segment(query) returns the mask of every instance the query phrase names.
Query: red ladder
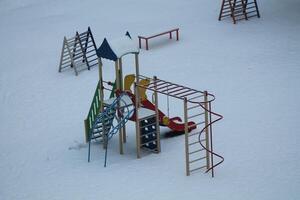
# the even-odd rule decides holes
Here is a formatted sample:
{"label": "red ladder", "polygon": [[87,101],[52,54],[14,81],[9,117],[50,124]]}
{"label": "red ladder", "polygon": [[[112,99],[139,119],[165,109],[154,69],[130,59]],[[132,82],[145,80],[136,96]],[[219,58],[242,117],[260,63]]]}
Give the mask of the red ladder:
{"label": "red ladder", "polygon": [[236,21],[243,20],[243,19],[248,20],[249,18],[257,16],[259,19],[260,17],[257,2],[256,0],[222,0],[222,3],[220,12],[218,20],[220,21],[222,18],[231,17],[233,21],[234,24],[236,24]]}

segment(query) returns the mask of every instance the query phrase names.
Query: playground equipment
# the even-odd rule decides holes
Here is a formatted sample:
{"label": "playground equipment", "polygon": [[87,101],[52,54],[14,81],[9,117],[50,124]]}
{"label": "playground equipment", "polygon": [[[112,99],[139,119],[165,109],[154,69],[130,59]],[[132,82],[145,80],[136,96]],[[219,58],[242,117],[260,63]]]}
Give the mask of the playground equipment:
{"label": "playground equipment", "polygon": [[176,32],[176,39],[178,42],[179,38],[179,28],[174,28],[176,29],[173,29],[157,34],[149,36],[138,36],[139,40],[139,48],[141,48],[141,41],[142,39],[145,40],[146,48],[146,50],[149,50],[148,40],[159,36],[165,35],[169,35],[169,39],[172,39],[172,32]]}
{"label": "playground equipment", "polygon": [[[216,122],[222,119],[222,116],[212,111],[212,103],[216,97],[205,91],[201,91],[160,79],[155,76],[152,78],[140,75],[139,68],[139,49],[131,39],[130,35],[127,31],[126,36],[119,39],[109,41],[105,38],[97,51],[99,67],[99,80],[88,116],[85,121],[86,139],[89,144],[88,162],[90,159],[90,146],[92,140],[101,140],[106,150],[105,165],[106,167],[107,148],[109,139],[114,135],[119,134],[119,144],[120,154],[124,154],[123,146],[126,141],[126,122],[131,121],[135,121],[136,133],[136,148],[137,158],[140,158],[142,149],[157,153],[161,152],[160,143],[160,126],[167,126],[172,130],[174,135],[185,133],[186,173],[187,177],[192,172],[205,168],[206,172],[211,171],[214,177],[214,168],[223,162],[224,158],[213,151],[212,130],[212,125]],[[166,95],[167,97],[179,99],[183,102],[184,120],[179,117],[168,118],[158,107],[158,94]],[[101,61],[102,58],[108,59],[114,61],[115,65],[115,83],[103,80],[103,65]],[[135,57],[135,74],[126,75],[123,79],[122,64],[122,57],[132,53]],[[151,92],[153,96],[152,102],[147,99],[146,91]],[[105,94],[104,90],[112,91],[108,99],[103,98]],[[221,160],[215,164],[214,161],[215,156]],[[113,87],[112,89],[108,89],[105,84]],[[133,92],[131,89],[133,85]]]}
{"label": "playground equipment", "polygon": [[249,18],[257,16],[259,19],[260,17],[257,2],[256,0],[222,0],[222,3],[218,20],[220,21],[223,18],[227,17],[231,17],[233,21],[234,24],[236,24],[236,21],[243,20],[243,19],[248,20]]}
{"label": "playground equipment", "polygon": [[59,72],[60,72],[64,69],[70,67],[74,69],[76,77],[78,74],[78,72],[82,70],[87,68],[89,71],[91,67],[98,65],[97,60],[96,49],[97,49],[91,30],[89,26],[87,32],[80,33],[76,32],[75,36],[71,38],[68,38],[64,37],[60,61],[59,66]]}

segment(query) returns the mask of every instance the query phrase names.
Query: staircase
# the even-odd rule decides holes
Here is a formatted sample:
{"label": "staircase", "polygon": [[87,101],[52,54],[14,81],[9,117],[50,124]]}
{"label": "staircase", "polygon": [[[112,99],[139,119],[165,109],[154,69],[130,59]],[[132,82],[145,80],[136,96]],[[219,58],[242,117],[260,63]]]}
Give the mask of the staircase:
{"label": "staircase", "polygon": [[95,118],[89,132],[88,140],[89,144],[88,153],[88,163],[90,160],[90,156],[91,140],[101,138],[104,145],[105,150],[105,162],[104,166],[106,166],[107,154],[108,141],[122,128],[131,117],[134,112],[134,107],[129,103],[127,99],[130,99],[126,93],[121,93],[117,98],[113,98],[113,101],[106,101],[108,102],[113,102],[108,104],[104,103],[104,111],[98,114]]}

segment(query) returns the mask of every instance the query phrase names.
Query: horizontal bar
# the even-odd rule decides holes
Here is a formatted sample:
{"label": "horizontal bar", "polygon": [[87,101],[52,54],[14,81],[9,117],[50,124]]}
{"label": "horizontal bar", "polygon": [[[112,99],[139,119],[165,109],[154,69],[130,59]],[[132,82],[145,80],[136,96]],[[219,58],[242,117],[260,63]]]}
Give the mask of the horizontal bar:
{"label": "horizontal bar", "polygon": [[189,119],[199,116],[203,115],[205,112],[197,114],[187,117],[189,118],[187,119]]}
{"label": "horizontal bar", "polygon": [[85,34],[89,33],[89,31],[86,31],[79,34],[79,36],[81,36]]}
{"label": "horizontal bar", "polygon": [[250,14],[256,12],[257,12],[257,10],[253,10],[253,11],[248,12],[245,14]]}
{"label": "horizontal bar", "polygon": [[166,91],[167,91],[167,92],[177,88],[179,87],[175,85],[171,85],[169,86],[174,86],[169,88],[168,88],[164,90],[160,91],[162,93]]}
{"label": "horizontal bar", "polygon": [[141,143],[141,146],[155,142],[157,142],[157,139],[156,139],[143,143]]}
{"label": "horizontal bar", "polygon": [[200,134],[200,132],[196,132],[191,134],[187,135],[190,137],[191,137],[195,135]]}
{"label": "horizontal bar", "polygon": [[189,110],[196,108],[201,107],[201,105],[197,105],[193,106],[186,109]]}
{"label": "horizontal bar", "polygon": [[141,134],[141,137],[147,136],[153,134],[157,133],[156,129],[155,131],[149,133],[143,134]]}
{"label": "horizontal bar", "polygon": [[179,28],[175,28],[177,29],[173,29],[165,32],[150,36],[146,37],[147,36],[138,36],[139,38],[144,39],[149,39],[163,35],[171,33],[177,31],[179,31]]}
{"label": "horizontal bar", "polygon": [[189,99],[188,100],[188,101],[201,97],[205,96],[204,95],[201,95],[193,97]]}
{"label": "horizontal bar", "polygon": [[195,153],[200,152],[204,150],[204,148],[196,150],[188,153],[190,154],[190,155]]}
{"label": "horizontal bar", "polygon": [[[163,82],[160,80],[153,81],[154,80],[150,78],[142,75],[140,75],[140,79],[144,79],[142,78],[147,79],[148,79],[152,81],[150,84],[149,82],[149,86],[152,85],[157,84],[159,82]],[[152,87],[153,86],[151,86],[151,87]]]}
{"label": "horizontal bar", "polygon": [[256,6],[250,6],[252,7],[247,7],[246,10],[254,8],[256,8]]}
{"label": "horizontal bar", "polygon": [[[186,89],[184,86],[178,87],[178,89],[170,92],[169,90],[167,94],[171,94],[175,96],[177,96],[175,95],[176,94],[176,92],[181,91],[181,90],[185,90]],[[173,93],[175,92],[175,94],[172,94]]]}
{"label": "horizontal bar", "polygon": [[193,163],[204,159],[207,157],[205,156],[203,157],[201,157],[201,158],[190,161],[189,162],[189,163]]}
{"label": "horizontal bar", "polygon": [[157,85],[157,81],[155,86],[155,83],[153,86],[149,87],[150,83],[148,86],[149,88],[153,88],[154,89],[156,87],[166,84],[165,82],[158,84]]}
{"label": "horizontal bar", "polygon": [[190,172],[194,172],[194,171],[202,169],[206,167],[206,164],[205,166],[201,166],[201,167],[190,170],[188,171]]}
{"label": "horizontal bar", "polygon": [[142,146],[143,150],[150,151],[148,152],[158,153],[158,149],[157,148],[153,149],[148,148],[144,146]]}
{"label": "horizontal bar", "polygon": [[198,93],[198,91],[193,91],[193,92],[186,94],[182,96],[178,96],[181,98],[186,97],[190,95],[192,95],[196,93]]}
{"label": "horizontal bar", "polygon": [[200,142],[198,141],[191,143],[188,145],[191,146]]}
{"label": "horizontal bar", "polygon": [[99,59],[97,58],[99,57],[92,59],[93,60],[88,60],[88,62],[92,62]]}
{"label": "horizontal bar", "polygon": [[247,16],[248,19],[253,17],[257,17],[258,15],[256,13],[255,15]]}
{"label": "horizontal bar", "polygon": [[194,127],[198,125],[200,125],[206,122],[204,121],[202,122],[201,122],[188,126],[188,128]]}
{"label": "horizontal bar", "polygon": [[[90,58],[94,56],[97,56],[96,54],[92,54],[88,56],[86,56],[86,58]],[[98,58],[99,57],[97,57],[97,58]]]}
{"label": "horizontal bar", "polygon": [[156,125],[156,122],[153,122],[155,123],[144,125],[146,126],[144,126],[139,127],[142,128],[150,126]]}
{"label": "horizontal bar", "polygon": [[[186,88],[185,87],[186,91],[183,91],[178,93],[172,94],[176,96],[178,95],[186,93],[192,91],[192,89]],[[179,97],[181,96],[177,96]]]}
{"label": "horizontal bar", "polygon": [[94,56],[95,54],[96,56],[96,50],[95,49],[91,49],[91,50],[85,52],[85,54],[88,54],[92,52],[95,52]]}

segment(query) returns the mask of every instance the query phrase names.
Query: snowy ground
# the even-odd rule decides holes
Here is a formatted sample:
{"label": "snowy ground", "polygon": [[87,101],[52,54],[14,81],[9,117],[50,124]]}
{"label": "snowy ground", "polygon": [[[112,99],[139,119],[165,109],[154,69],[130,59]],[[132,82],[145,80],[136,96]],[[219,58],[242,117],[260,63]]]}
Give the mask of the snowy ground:
{"label": "snowy ground", "polygon": [[[0,200],[65,199],[212,199],[284,199],[295,200],[300,198],[300,150],[299,146],[300,86],[300,2],[296,0],[270,0],[258,1],[262,18],[256,18],[233,25],[230,20],[217,21],[220,4],[219,0],[160,1],[118,0],[103,1],[55,0],[14,0],[1,0],[0,5],[0,68]],[[108,167],[103,169],[103,159],[104,151],[97,145],[93,145],[92,162],[87,164],[87,147],[84,142],[84,132],[83,121],[87,114],[98,78],[97,68],[82,72],[76,77],[71,69],[58,74],[58,64],[63,36],[72,36],[76,30],[83,31],[90,25],[98,46],[105,36],[111,38],[122,36],[128,29],[134,36],[140,33],[150,33],[171,27],[180,27],[180,42],[157,39],[150,43],[150,51],[142,50],[140,54],[140,69],[142,74],[153,75],[197,89],[212,92],[217,98],[213,105],[215,111],[224,115],[224,119],[214,126],[214,146],[216,151],[225,157],[225,162],[216,169],[216,177],[212,179],[209,175],[201,172],[185,177],[184,148],[184,136],[162,139],[162,153],[146,155],[137,161],[135,154],[135,144],[133,123],[128,127],[128,140],[123,157],[118,152],[118,138],[114,138],[110,143]],[[107,80],[112,80],[114,71],[113,63],[105,61],[105,75]],[[129,56],[124,62],[126,74],[134,72],[133,58]]]}

